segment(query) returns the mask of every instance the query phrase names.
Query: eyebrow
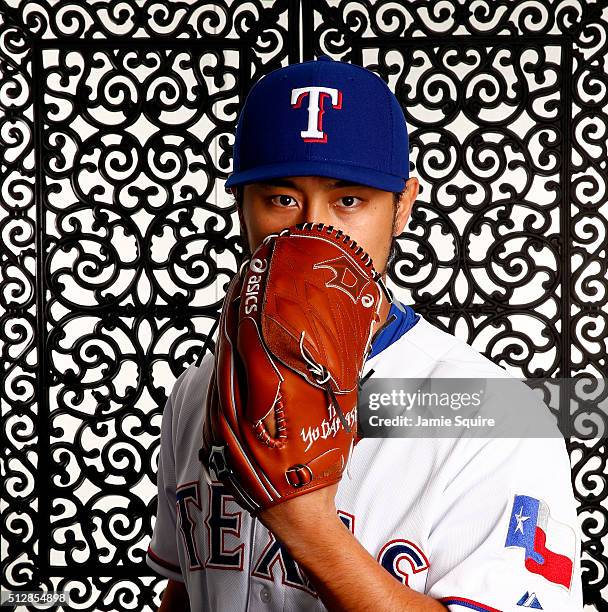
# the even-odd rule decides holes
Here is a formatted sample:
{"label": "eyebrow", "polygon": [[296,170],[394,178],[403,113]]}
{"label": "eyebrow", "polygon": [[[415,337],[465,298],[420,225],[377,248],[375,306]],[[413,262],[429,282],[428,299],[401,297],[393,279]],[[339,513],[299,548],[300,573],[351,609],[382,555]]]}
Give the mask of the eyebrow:
{"label": "eyebrow", "polygon": [[[286,187],[298,190],[298,186],[293,181],[286,179],[276,178],[278,179],[270,179],[266,181],[260,181],[255,184],[263,188]],[[327,190],[348,187],[365,187],[365,185],[347,180],[334,180],[326,183],[322,186]]]}

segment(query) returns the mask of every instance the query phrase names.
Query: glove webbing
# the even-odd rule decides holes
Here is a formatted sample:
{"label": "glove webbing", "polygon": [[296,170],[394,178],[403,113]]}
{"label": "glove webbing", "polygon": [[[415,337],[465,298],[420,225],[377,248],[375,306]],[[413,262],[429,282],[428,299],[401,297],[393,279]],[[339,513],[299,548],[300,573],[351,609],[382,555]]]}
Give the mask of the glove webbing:
{"label": "glove webbing", "polygon": [[329,381],[324,385],[326,390],[329,395],[344,428],[347,433],[351,433],[351,429],[347,422],[340,406],[336,398],[333,390]]}
{"label": "glove webbing", "polygon": [[346,432],[351,434],[351,429],[335,396],[335,394],[331,386],[331,375],[325,366],[314,361],[308,350],[303,343],[305,332],[303,331],[300,338],[300,348],[302,355],[307,363],[307,367],[316,382],[324,387],[335,409]]}

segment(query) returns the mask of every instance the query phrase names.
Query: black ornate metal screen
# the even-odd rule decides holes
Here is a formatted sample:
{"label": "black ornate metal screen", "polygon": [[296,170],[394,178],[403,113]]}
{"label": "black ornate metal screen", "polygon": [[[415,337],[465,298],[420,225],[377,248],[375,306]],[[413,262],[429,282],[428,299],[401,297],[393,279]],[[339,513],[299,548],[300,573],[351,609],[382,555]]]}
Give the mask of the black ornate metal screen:
{"label": "black ornate metal screen", "polygon": [[[493,360],[526,377],[606,375],[608,336],[608,149],[608,10],[605,3],[529,1],[427,2],[161,2],[84,3],[0,0],[0,177],[2,396],[2,589],[9,590],[67,589],[81,610],[155,610],[164,584],[143,562],[153,523],[160,417],[174,379],[193,362],[216,317],[224,285],[236,268],[241,249],[235,210],[221,188],[231,166],[231,147],[238,111],[251,84],[274,68],[324,53],[368,67],[385,78],[402,102],[410,128],[412,171],[423,187],[407,232],[399,240],[400,252],[390,272],[393,289],[434,323],[462,337]],[[569,447],[582,532],[585,603],[598,610],[607,610],[608,559],[604,547],[608,526],[606,444],[571,441]]]}

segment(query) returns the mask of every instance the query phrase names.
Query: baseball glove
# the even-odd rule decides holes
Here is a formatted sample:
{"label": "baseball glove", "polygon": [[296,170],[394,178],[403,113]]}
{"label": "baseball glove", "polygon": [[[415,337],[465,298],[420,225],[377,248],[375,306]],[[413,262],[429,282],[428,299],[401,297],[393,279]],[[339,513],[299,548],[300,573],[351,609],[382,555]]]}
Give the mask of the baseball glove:
{"label": "baseball glove", "polygon": [[214,366],[208,389],[200,459],[209,472],[227,485],[237,502],[254,516],[263,510],[297,496],[339,481],[352,450],[356,432],[356,407],[358,386],[366,357],[371,347],[373,325],[378,319],[383,292],[390,301],[390,294],[363,249],[340,230],[323,224],[304,223],[267,236],[249,260],[245,261],[229,285],[220,318]]}

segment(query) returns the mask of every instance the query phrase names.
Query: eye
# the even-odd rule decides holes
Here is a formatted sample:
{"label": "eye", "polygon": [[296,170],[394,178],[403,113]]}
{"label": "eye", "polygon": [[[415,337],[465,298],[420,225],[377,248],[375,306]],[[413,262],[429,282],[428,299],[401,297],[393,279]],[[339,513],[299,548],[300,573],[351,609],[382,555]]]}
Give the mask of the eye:
{"label": "eye", "polygon": [[357,200],[361,202],[363,198],[359,198],[354,196],[345,196],[343,197],[338,199],[338,201],[343,201],[343,206],[346,208],[353,208],[357,207]]}
{"label": "eye", "polygon": [[295,199],[291,196],[286,195],[282,194],[271,197],[270,201],[275,204],[276,204],[280,207],[290,207],[291,201],[295,202]]}

